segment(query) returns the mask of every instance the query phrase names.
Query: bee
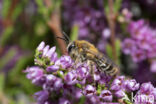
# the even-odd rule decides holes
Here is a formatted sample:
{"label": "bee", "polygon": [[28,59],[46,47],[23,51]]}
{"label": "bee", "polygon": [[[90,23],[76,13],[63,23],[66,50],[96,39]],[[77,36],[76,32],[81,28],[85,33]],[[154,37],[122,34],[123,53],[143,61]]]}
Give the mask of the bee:
{"label": "bee", "polygon": [[68,36],[64,33],[63,32],[64,36],[65,37],[56,37],[62,39],[65,41],[66,41],[67,45],[67,51],[68,53],[75,62],[77,64],[79,62],[86,62],[92,67],[94,62],[96,64],[97,68],[100,72],[105,73],[107,75],[112,76],[116,76],[118,73],[119,69],[117,65],[106,56],[100,52],[99,52],[97,48],[95,48],[95,46],[87,41],[83,40],[77,40],[71,41]]}

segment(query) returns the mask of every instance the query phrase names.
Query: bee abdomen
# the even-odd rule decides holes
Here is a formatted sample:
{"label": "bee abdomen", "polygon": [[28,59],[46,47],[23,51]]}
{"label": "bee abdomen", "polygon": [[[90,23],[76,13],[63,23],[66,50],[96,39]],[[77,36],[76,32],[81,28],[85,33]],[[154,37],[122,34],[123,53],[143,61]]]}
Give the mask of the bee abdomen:
{"label": "bee abdomen", "polygon": [[113,76],[117,74],[118,70],[118,68],[113,64],[115,63],[113,63],[109,60],[106,58],[100,58],[102,59],[97,59],[96,63],[99,69],[99,71],[106,73],[106,75]]}
{"label": "bee abdomen", "polygon": [[113,67],[111,70],[106,72],[106,74],[110,76],[114,76],[118,74],[118,70],[120,70],[116,67]]}

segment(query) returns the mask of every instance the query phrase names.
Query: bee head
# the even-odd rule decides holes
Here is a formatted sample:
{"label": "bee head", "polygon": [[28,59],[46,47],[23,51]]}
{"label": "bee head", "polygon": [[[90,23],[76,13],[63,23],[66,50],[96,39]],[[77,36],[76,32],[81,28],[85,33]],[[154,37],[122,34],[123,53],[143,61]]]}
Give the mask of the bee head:
{"label": "bee head", "polygon": [[63,33],[63,37],[56,37],[65,41],[67,45],[67,49],[69,55],[70,54],[72,50],[75,46],[75,42],[70,40],[68,36],[64,31]]}
{"label": "bee head", "polygon": [[68,54],[70,54],[73,49],[75,49],[75,42],[73,41],[74,42],[70,42],[67,47]]}

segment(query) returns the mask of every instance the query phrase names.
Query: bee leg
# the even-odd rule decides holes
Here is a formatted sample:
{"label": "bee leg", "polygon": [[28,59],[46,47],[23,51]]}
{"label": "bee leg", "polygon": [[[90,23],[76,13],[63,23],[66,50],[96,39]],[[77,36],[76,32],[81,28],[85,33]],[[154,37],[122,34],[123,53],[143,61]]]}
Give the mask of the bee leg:
{"label": "bee leg", "polygon": [[89,74],[90,72],[92,79],[93,77],[93,85],[96,85],[94,78],[95,71],[94,70],[95,66],[94,68],[94,62],[89,60],[88,59],[87,63],[89,66]]}

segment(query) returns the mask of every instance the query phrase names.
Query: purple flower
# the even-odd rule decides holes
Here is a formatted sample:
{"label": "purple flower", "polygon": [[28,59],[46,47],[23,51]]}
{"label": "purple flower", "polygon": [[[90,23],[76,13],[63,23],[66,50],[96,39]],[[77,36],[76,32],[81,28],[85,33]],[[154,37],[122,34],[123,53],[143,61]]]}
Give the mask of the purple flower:
{"label": "purple flower", "polygon": [[102,32],[102,35],[104,39],[106,39],[110,37],[110,29],[109,28],[105,28]]}
{"label": "purple flower", "polygon": [[58,58],[57,57],[57,53],[56,52],[54,53],[53,54],[51,57],[50,61],[55,62]]}
{"label": "purple flower", "polygon": [[37,48],[38,51],[43,51],[43,50],[45,46],[45,42],[42,41]]}
{"label": "purple flower", "polygon": [[132,37],[137,38],[142,38],[139,33],[140,31],[139,32],[140,28],[142,28],[144,26],[145,22],[144,20],[138,20],[140,21],[132,22],[131,22],[128,28],[129,32],[131,33]]}
{"label": "purple flower", "polygon": [[126,54],[130,54],[133,50],[136,50],[135,41],[131,39],[128,38],[124,40],[122,44],[122,48],[124,53]]}
{"label": "purple flower", "polygon": [[71,56],[63,56],[55,62],[55,65],[62,66],[62,68],[66,69],[72,66],[73,62],[71,58],[69,57]]}
{"label": "purple flower", "polygon": [[47,53],[48,53],[50,46],[48,45],[44,47],[43,51],[43,55],[45,58]]}
{"label": "purple flower", "polygon": [[[39,49],[43,51],[44,55],[45,56],[40,59],[36,56],[42,52],[35,51],[38,53],[35,56],[36,60],[37,60],[42,63],[41,64],[37,64],[41,67],[36,66],[30,67],[25,70],[26,73],[27,71],[27,78],[31,80],[35,84],[40,86],[43,90],[36,93],[35,94],[35,99],[37,100],[37,104],[73,104],[78,101],[81,101],[81,98],[85,98],[85,100],[84,104],[106,104],[109,102],[111,103],[120,99],[124,97],[129,97],[128,95],[132,92],[139,90],[137,93],[135,97],[135,103],[137,104],[138,98],[144,96],[150,98],[152,95],[154,100],[156,97],[156,89],[150,82],[148,83],[143,83],[139,89],[139,84],[133,79],[126,79],[125,76],[116,76],[116,78],[112,79],[111,77],[107,77],[104,73],[100,73],[96,67],[95,65],[94,69],[94,73],[90,73],[89,68],[89,66],[85,63],[79,63],[76,65],[74,65],[72,60],[71,60],[70,56],[62,56],[61,58],[57,59],[57,55],[55,52],[56,48],[54,47],[53,47],[49,49],[49,46],[44,47],[43,42]],[[45,64],[44,61],[49,62],[49,64]],[[114,96],[117,99],[113,99]],[[151,102],[147,101],[145,102],[149,103]]]}
{"label": "purple flower", "polygon": [[87,85],[84,90],[84,94],[89,97],[94,95],[96,93],[95,88],[91,85]]}
{"label": "purple flower", "polygon": [[134,62],[137,62],[142,61],[146,59],[146,55],[144,51],[140,50],[136,50],[132,52],[132,57]]}
{"label": "purple flower", "polygon": [[51,74],[47,75],[46,76],[46,81],[43,86],[43,89],[46,90],[51,90],[51,92],[54,88],[54,85],[55,81],[57,78],[57,77]]}
{"label": "purple flower", "polygon": [[49,92],[45,90],[37,92],[34,94],[35,99],[37,100],[38,104],[43,104],[47,101],[45,100],[48,100],[49,94]]}
{"label": "purple flower", "polygon": [[125,92],[121,89],[117,91],[113,94],[116,96],[116,97],[121,98],[125,96]]}
{"label": "purple flower", "polygon": [[59,68],[59,66],[53,65],[46,68],[48,69],[45,69],[49,72],[56,72]]}
{"label": "purple flower", "polygon": [[70,71],[72,72],[68,72],[64,79],[65,81],[68,85],[72,85],[76,83],[77,81],[77,76],[76,71]]}
{"label": "purple flower", "polygon": [[155,99],[156,99],[156,88],[154,88],[152,84],[149,82],[147,83],[143,83],[140,88],[140,89],[137,93],[135,97],[135,102],[140,102],[153,104]]}
{"label": "purple flower", "polygon": [[55,53],[56,47],[53,47],[49,49],[45,56],[49,58],[51,58],[54,53]]}
{"label": "purple flower", "polygon": [[93,76],[95,81],[99,81],[101,78],[100,73],[96,71]]}
{"label": "purple flower", "polygon": [[86,67],[82,65],[78,66],[78,68],[76,69],[78,76],[78,78],[82,80],[82,79],[86,78],[89,73],[89,71],[88,67]]}
{"label": "purple flower", "polygon": [[139,93],[144,94],[151,94],[154,90],[155,92],[155,89],[151,83],[152,82],[147,82],[149,83],[143,83],[140,88]]}
{"label": "purple flower", "polygon": [[72,104],[69,102],[70,101],[64,98],[60,98],[59,100],[59,104]]}
{"label": "purple flower", "polygon": [[131,55],[134,62],[140,62],[146,59],[152,58],[156,56],[155,52],[156,50],[156,34],[155,30],[150,27],[144,20],[141,20],[137,21],[131,21],[129,25],[128,30],[130,32],[131,36],[130,38],[126,38],[123,42],[122,44],[123,50],[122,50],[125,54],[129,54]]}
{"label": "purple flower", "polygon": [[100,97],[103,101],[110,102],[111,102],[113,98],[112,93],[108,90],[104,90],[102,91],[101,92]]}
{"label": "purple flower", "polygon": [[152,63],[150,67],[151,72],[152,72],[156,73],[156,61],[154,61],[156,60],[152,61]]}
{"label": "purple flower", "polygon": [[80,38],[84,38],[88,37],[89,33],[88,28],[82,27],[84,28],[80,28],[79,33],[81,35],[78,35],[82,37]]}
{"label": "purple flower", "polygon": [[124,83],[124,85],[127,91],[134,91],[139,89],[139,85],[141,85],[135,81],[137,80],[131,79],[133,80],[126,80]]}
{"label": "purple flower", "polygon": [[115,79],[114,80],[112,83],[111,88],[111,90],[117,91],[120,90],[124,82],[125,78],[124,76],[120,76]]}
{"label": "purple flower", "polygon": [[83,95],[82,90],[78,88],[75,88],[73,94],[74,96],[75,94],[76,99],[78,99],[82,97]]}
{"label": "purple flower", "polygon": [[93,95],[94,96],[89,96],[88,99],[90,101],[89,104],[91,103],[92,104],[99,104],[100,101],[99,96]]}
{"label": "purple flower", "polygon": [[62,87],[63,86],[63,82],[62,79],[58,78],[56,78],[54,84],[54,88],[57,89]]}
{"label": "purple flower", "polygon": [[27,72],[27,78],[32,80],[32,83],[39,85],[42,84],[44,75],[43,70],[43,69],[37,66],[32,66],[34,67],[29,67],[24,71]]}
{"label": "purple flower", "polygon": [[150,95],[143,94],[139,94],[135,96],[134,100],[134,104],[154,104],[154,97]]}

